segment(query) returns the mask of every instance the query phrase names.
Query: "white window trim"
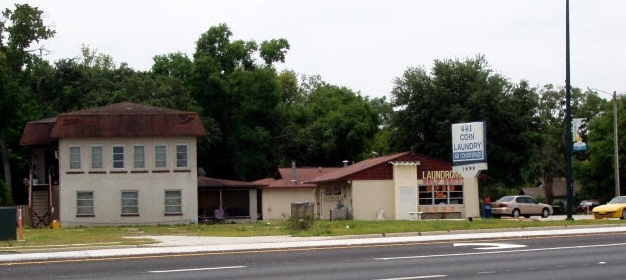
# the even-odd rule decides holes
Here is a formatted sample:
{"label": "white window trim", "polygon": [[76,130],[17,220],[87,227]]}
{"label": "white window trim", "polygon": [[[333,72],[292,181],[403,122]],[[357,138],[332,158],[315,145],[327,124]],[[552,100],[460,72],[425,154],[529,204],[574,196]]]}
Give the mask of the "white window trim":
{"label": "white window trim", "polygon": [[[175,167],[178,169],[189,169],[190,167],[190,161],[189,157],[190,151],[190,145],[186,143],[175,144],[175,149],[174,151],[175,157],[174,157],[176,162],[175,163]],[[180,146],[185,146],[186,148],[186,158],[185,160],[186,166],[178,166],[178,147]]]}
{"label": "white window trim", "polygon": [[[153,165],[154,163],[154,168],[159,169],[167,169],[168,167],[168,157],[169,159],[168,152],[168,145],[166,144],[160,143],[154,145],[154,158]],[[157,166],[157,147],[165,147],[165,166],[163,166],[161,167]]]}
{"label": "white window trim", "polygon": [[[100,171],[105,169],[106,165],[105,160],[105,156],[106,158],[105,152],[106,150],[104,145],[99,144],[95,144],[90,147],[90,160],[91,158],[90,165],[90,169],[92,170],[96,170]],[[101,158],[100,162],[101,166],[100,168],[94,167],[93,162],[94,164],[94,157],[93,148],[97,148],[98,146],[101,150]]]}
{"label": "white window trim", "polygon": [[[95,205],[94,192],[92,191],[77,191],[76,194],[76,216],[83,217],[90,217],[95,216]],[[78,213],[80,212],[79,209],[80,208],[78,204],[79,198],[79,193],[91,193],[91,213]]]}
{"label": "white window trim", "polygon": [[[145,145],[133,145],[133,163],[132,168],[141,170],[146,169],[146,150],[147,150]],[[137,161],[136,157],[136,153],[135,148],[137,147],[143,147],[143,156],[142,160],[143,164],[143,167],[137,167],[136,165]]]}
{"label": "white window trim", "polygon": [[[183,190],[181,189],[167,189],[163,191],[164,197],[164,214],[167,215],[182,215],[183,213]],[[167,202],[167,192],[178,192],[180,195],[180,204],[176,205],[168,205]],[[167,209],[168,206],[177,206],[181,209],[180,210],[179,212],[168,212]]]}
{"label": "white window trim", "polygon": [[[80,146],[69,146],[68,149],[68,156],[69,154],[68,162],[69,166],[68,166],[70,170],[81,170],[82,168],[82,150]],[[72,161],[72,150],[73,148],[77,148],[78,150],[78,161]],[[74,163],[78,163],[78,167],[73,167],[72,164]]]}
{"label": "white window trim", "polygon": [[[121,205],[120,206],[120,210],[121,216],[138,216],[139,214],[139,191],[137,190],[122,190],[120,193],[120,201]],[[130,193],[132,192],[136,193],[136,206],[124,206],[124,193]],[[123,207],[136,207],[137,211],[134,213],[124,213],[123,209],[125,208]]]}
{"label": "white window trim", "polygon": [[[126,150],[125,145],[117,144],[111,146],[111,156],[110,154],[111,162],[111,168],[114,170],[125,170],[127,166],[126,161],[126,155],[127,151]],[[115,162],[116,164],[115,157],[115,151],[114,153],[115,148],[117,148],[120,147],[123,149],[122,158],[122,167],[115,167]]]}

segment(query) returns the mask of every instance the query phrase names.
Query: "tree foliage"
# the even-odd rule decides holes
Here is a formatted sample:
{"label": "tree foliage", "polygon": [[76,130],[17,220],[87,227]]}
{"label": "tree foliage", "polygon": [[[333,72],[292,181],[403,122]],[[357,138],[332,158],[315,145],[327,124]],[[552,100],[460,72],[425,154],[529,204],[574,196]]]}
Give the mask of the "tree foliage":
{"label": "tree foliage", "polygon": [[[38,9],[27,4],[16,4],[13,10],[6,8],[0,18],[0,110],[3,115],[0,119],[0,154],[4,181],[7,188],[11,189],[13,179],[11,169],[10,159],[16,159],[20,157],[16,152],[19,148],[15,145],[23,125],[28,119],[23,118],[27,111],[34,100],[26,87],[29,77],[26,70],[38,63],[38,58],[33,54],[36,50],[32,48],[33,44],[52,37],[56,33],[44,24],[42,16],[43,12]],[[6,204],[8,201],[0,201],[0,204]],[[43,51],[43,47],[38,50]]]}
{"label": "tree foliage", "polygon": [[[599,199],[606,202],[615,196],[615,144],[614,133],[615,123],[613,107],[614,103],[600,100],[602,106],[589,122],[588,147],[585,158],[574,162],[574,170],[575,178],[581,183],[582,187],[577,196],[583,199]],[[623,160],[625,140],[624,128],[626,127],[626,101],[622,95],[615,100],[617,109],[618,153],[619,153],[620,165]],[[593,92],[589,91],[589,96],[593,98],[598,96]],[[620,167],[620,178],[623,172]]]}
{"label": "tree foliage", "polygon": [[283,154],[283,165],[290,160],[296,160],[300,166],[340,166],[344,160],[357,161],[363,159],[365,150],[371,147],[371,142],[378,129],[380,122],[380,116],[373,106],[374,102],[355,93],[347,88],[330,85],[322,81],[320,77],[305,78],[296,94],[291,94],[294,101],[284,106],[284,121],[282,135],[278,141],[281,145],[281,150]]}
{"label": "tree foliage", "polygon": [[536,132],[538,121],[536,113],[537,95],[524,81],[516,85],[490,70],[483,55],[463,60],[435,60],[432,71],[428,73],[422,68],[411,68],[405,71],[403,75],[395,80],[392,96],[392,101],[396,111],[392,118],[391,145],[396,150],[411,150],[442,159],[451,159],[451,124],[458,123],[480,121],[486,121],[489,170],[485,172],[491,179],[490,183],[505,186],[517,186],[529,180],[522,171],[527,167],[529,159],[533,158],[538,140]]}

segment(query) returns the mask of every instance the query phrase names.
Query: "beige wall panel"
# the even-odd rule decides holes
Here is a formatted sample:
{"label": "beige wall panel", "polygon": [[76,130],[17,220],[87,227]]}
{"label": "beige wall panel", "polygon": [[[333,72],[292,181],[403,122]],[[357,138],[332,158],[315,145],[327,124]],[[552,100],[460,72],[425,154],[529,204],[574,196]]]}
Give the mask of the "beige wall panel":
{"label": "beige wall panel", "polygon": [[352,181],[352,193],[353,219],[358,220],[377,220],[379,211],[383,210],[383,218],[386,220],[393,219],[395,215],[394,199],[395,195],[393,181],[387,180],[373,180],[369,181]]}
{"label": "beige wall panel", "polygon": [[296,188],[280,189],[276,188],[274,189],[263,189],[262,199],[263,213],[263,220],[283,220],[289,218],[291,214],[291,202],[310,202],[315,203],[315,188]]}

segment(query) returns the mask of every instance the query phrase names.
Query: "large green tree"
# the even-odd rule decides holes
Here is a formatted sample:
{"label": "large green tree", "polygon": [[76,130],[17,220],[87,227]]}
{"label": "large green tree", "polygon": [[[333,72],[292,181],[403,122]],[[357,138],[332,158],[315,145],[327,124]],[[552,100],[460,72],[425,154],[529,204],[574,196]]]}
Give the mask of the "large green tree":
{"label": "large green tree", "polygon": [[451,159],[451,124],[478,121],[486,121],[488,158],[489,170],[485,171],[490,179],[488,183],[501,186],[512,187],[523,185],[528,179],[524,171],[533,157],[538,141],[536,128],[538,123],[536,111],[537,96],[533,88],[529,87],[527,83],[512,84],[507,79],[491,70],[482,55],[464,60],[436,60],[430,74],[421,68],[409,68],[402,76],[397,78],[392,93],[392,102],[396,109],[391,121],[391,144],[394,150],[411,150],[445,160]]}
{"label": "large green tree", "polygon": [[344,160],[358,161],[367,156],[373,156],[366,151],[372,147],[372,141],[381,123],[379,111],[380,100],[373,101],[359,95],[348,88],[331,85],[323,82],[319,76],[304,77],[300,86],[296,87],[297,82],[293,74],[283,73],[281,77],[283,96],[288,101],[283,104],[283,122],[281,136],[276,138],[276,142],[280,143],[283,156],[282,166],[291,160],[296,160],[300,166],[340,166]]}
{"label": "large green tree", "polygon": [[[614,104],[617,109],[618,153],[620,177],[623,172],[624,153],[626,142],[626,100],[623,96],[619,96],[614,102],[602,101],[602,111],[594,115],[589,124],[587,142],[589,149],[585,154],[587,156],[582,160],[578,160],[574,161],[574,176],[582,186],[581,190],[577,193],[577,197],[584,199],[599,199],[606,202],[615,196],[615,133]],[[622,182],[620,178],[620,194],[623,193],[621,186]],[[597,96],[592,92],[591,96]]]}
{"label": "large green tree", "polygon": [[[217,177],[244,180],[252,180],[264,177],[277,165],[277,146],[272,144],[272,139],[278,132],[278,106],[280,99],[280,94],[276,71],[273,67],[274,63],[283,62],[290,45],[283,39],[263,41],[260,45],[254,41],[232,40],[232,33],[225,23],[211,28],[200,36],[197,43],[190,75],[189,86],[191,94],[200,106],[205,121],[212,124],[211,139],[201,146],[200,165],[205,168],[208,175]],[[264,63],[258,63],[254,57],[261,57]]]}
{"label": "large green tree", "polygon": [[[553,200],[553,182],[554,178],[563,178],[566,174],[566,143],[565,118],[566,114],[565,89],[555,89],[553,85],[546,85],[539,91],[540,97],[540,101],[538,107],[538,112],[540,119],[538,126],[540,133],[538,134],[541,139],[536,156],[529,166],[534,176],[542,181],[544,188],[546,200],[551,204]],[[602,111],[603,106],[606,106],[606,101],[599,97],[596,92],[588,91],[584,92],[577,88],[573,88],[571,92],[571,105],[573,118],[583,118],[593,121],[596,116]],[[574,153],[574,160],[584,161],[588,158],[589,152],[582,151]]]}
{"label": "large green tree", "polygon": [[[37,60],[36,54],[43,53],[43,48],[36,48],[36,44],[53,36],[55,32],[43,23],[43,12],[38,9],[27,4],[16,4],[13,10],[6,8],[0,18],[0,110],[4,116],[0,120],[0,154],[4,181],[10,191],[12,185],[11,166],[10,159],[18,157],[15,152],[23,124],[26,120],[22,117],[24,111],[31,111],[26,108],[32,101],[25,86],[28,76],[25,70]],[[0,205],[10,203],[9,198],[4,201],[0,201]]]}

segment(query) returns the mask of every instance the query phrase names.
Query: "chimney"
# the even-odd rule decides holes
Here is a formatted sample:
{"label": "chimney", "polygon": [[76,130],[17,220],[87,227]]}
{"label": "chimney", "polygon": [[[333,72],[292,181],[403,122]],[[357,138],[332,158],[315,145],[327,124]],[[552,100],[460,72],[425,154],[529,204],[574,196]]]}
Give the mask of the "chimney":
{"label": "chimney", "polygon": [[343,166],[344,168],[348,166],[348,162],[350,162],[348,160],[344,160],[343,162]]}
{"label": "chimney", "polygon": [[292,184],[296,184],[297,182],[296,164],[296,162],[294,161],[292,161],[292,177],[291,182]]}

